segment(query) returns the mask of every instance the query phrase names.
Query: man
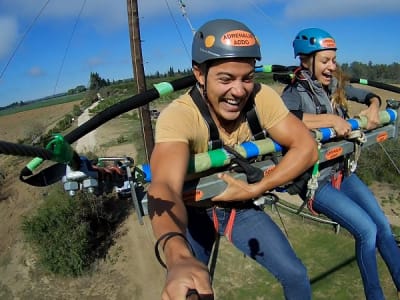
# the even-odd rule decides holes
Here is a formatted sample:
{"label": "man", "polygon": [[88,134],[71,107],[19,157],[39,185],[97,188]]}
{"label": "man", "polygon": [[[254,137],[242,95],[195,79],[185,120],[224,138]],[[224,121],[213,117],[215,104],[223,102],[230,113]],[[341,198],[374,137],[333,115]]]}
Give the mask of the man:
{"label": "man", "polygon": [[[263,210],[253,204],[253,200],[266,192],[293,179],[310,167],[317,159],[317,149],[314,141],[302,122],[289,112],[276,91],[262,84],[259,91],[255,92],[255,61],[261,59],[259,43],[252,31],[242,23],[232,20],[222,19],[207,22],[195,34],[192,46],[193,72],[198,84],[189,92],[175,100],[161,113],[156,126],[156,143],[151,159],[152,182],[148,190],[149,208],[154,234],[158,240],[156,246],[163,249],[168,273],[161,299],[184,299],[188,291],[195,290],[201,295],[213,295],[207,265],[217,233],[226,235],[236,247],[268,269],[282,284],[286,299],[311,299],[311,291],[306,269],[297,257],[281,230]],[[207,152],[210,138],[209,126],[203,114],[208,114],[224,145],[233,146],[253,139],[244,111],[248,101],[254,101],[260,124],[276,142],[286,149],[286,153],[275,169],[258,182],[250,184],[233,178],[225,173],[219,177],[227,183],[226,190],[201,206],[185,203],[182,198],[182,190],[188,168],[189,156],[198,153]],[[200,106],[205,107],[206,112],[200,113]]]}

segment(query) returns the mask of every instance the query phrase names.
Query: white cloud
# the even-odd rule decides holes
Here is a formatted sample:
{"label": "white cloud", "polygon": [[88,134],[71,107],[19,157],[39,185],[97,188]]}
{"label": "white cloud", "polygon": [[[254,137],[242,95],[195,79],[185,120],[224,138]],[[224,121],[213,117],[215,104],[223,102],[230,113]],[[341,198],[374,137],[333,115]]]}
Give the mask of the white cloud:
{"label": "white cloud", "polygon": [[0,16],[0,59],[8,57],[11,53],[13,48],[15,47],[18,36],[18,26],[15,18],[9,17],[4,17]]}
{"label": "white cloud", "polygon": [[41,77],[39,76],[45,75],[45,73],[42,68],[35,66],[36,67],[31,67],[28,71],[28,75],[29,75],[33,77]]}
{"label": "white cloud", "polygon": [[[87,0],[82,14],[82,18],[89,19],[94,27],[98,29],[110,31],[123,26],[127,26],[127,6],[126,1],[120,0]],[[186,5],[185,10],[188,17],[192,16],[205,15],[222,11],[244,11],[266,3],[277,2],[282,2],[282,0],[253,0],[243,1],[221,0],[216,1],[212,0],[192,1],[181,1]],[[138,10],[141,17],[148,19],[154,19],[160,16],[168,16],[170,11],[177,16],[183,13],[177,0],[143,0],[138,2]],[[16,15],[27,20],[32,20],[36,17],[47,2],[38,5],[37,1],[15,0],[2,0],[0,3],[0,12]],[[40,18],[64,18],[77,17],[84,0],[69,0],[67,1],[50,1],[44,9]]]}
{"label": "white cloud", "polygon": [[297,19],[313,17],[321,17],[326,18],[346,16],[352,16],[373,15],[382,12],[393,12],[400,11],[400,4],[399,0],[339,0],[331,1],[333,0],[321,0],[317,1],[313,0],[293,0],[287,2],[285,6],[285,16],[291,19]]}
{"label": "white cloud", "polygon": [[99,57],[92,57],[87,60],[87,64],[90,68],[98,66],[104,64],[104,59]]}

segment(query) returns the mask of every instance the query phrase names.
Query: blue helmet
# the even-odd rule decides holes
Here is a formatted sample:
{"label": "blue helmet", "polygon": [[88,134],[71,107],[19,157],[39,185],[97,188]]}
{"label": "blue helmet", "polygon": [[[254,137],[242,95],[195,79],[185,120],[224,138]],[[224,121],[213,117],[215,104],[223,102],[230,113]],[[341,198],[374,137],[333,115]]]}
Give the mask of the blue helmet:
{"label": "blue helmet", "polygon": [[317,28],[306,28],[308,29],[301,30],[296,36],[293,42],[294,54],[296,58],[299,54],[308,55],[318,51],[327,50],[337,50],[335,41],[331,35],[327,32],[321,29]]}

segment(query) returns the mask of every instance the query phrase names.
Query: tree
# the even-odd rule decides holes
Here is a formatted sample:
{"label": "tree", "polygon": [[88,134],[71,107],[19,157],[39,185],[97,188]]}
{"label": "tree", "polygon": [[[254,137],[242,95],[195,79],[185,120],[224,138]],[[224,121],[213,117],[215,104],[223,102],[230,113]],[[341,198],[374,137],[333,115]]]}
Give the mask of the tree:
{"label": "tree", "polygon": [[101,88],[108,85],[110,83],[105,80],[106,79],[101,78],[97,72],[91,72],[90,77],[90,81],[89,90],[92,90],[97,91]]}

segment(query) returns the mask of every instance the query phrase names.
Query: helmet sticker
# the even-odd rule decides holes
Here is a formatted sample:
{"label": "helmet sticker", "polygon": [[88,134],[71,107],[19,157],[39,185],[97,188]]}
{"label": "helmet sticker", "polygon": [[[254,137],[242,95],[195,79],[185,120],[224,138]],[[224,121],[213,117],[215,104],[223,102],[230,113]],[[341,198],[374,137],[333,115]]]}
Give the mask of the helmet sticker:
{"label": "helmet sticker", "polygon": [[256,39],[254,35],[247,31],[239,30],[234,30],[226,33],[221,37],[221,43],[222,43],[229,46],[238,47],[248,47],[252,46],[256,44]]}
{"label": "helmet sticker", "polygon": [[321,47],[328,48],[336,48],[336,44],[334,39],[330,38],[325,38],[320,41],[320,43]]}
{"label": "helmet sticker", "polygon": [[210,35],[206,37],[205,40],[205,47],[209,48],[213,46],[215,42],[215,37],[214,35]]}

